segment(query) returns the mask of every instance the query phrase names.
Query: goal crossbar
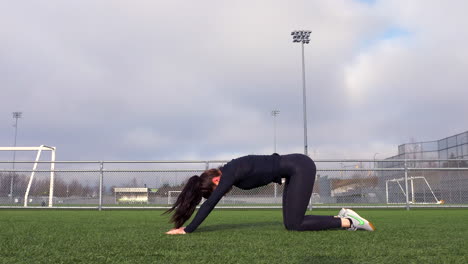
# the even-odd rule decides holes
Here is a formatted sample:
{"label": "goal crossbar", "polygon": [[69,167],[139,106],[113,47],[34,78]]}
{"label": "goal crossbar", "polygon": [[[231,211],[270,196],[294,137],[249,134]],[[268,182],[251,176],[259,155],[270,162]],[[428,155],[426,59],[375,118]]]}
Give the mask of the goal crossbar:
{"label": "goal crossbar", "polygon": [[40,157],[42,151],[51,151],[50,175],[49,199],[48,207],[53,207],[53,200],[54,180],[55,172],[54,174],[55,166],[55,154],[56,148],[50,146],[42,145],[38,147],[0,147],[0,151],[37,151],[36,157],[28,184],[24,197],[24,207],[28,207],[28,201],[29,193],[35,174]]}

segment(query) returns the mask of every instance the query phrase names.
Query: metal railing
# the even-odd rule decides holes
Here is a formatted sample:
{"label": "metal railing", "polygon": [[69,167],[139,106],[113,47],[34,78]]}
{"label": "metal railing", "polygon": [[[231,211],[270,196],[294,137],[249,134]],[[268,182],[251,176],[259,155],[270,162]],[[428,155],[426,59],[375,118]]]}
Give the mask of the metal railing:
{"label": "metal railing", "polygon": [[[228,161],[222,160],[204,161],[41,161],[32,169],[34,161],[16,161],[13,170],[11,161],[0,161],[0,208],[48,208],[101,209],[148,209],[169,208],[177,197],[187,179],[193,175],[198,175],[208,168],[221,166]],[[310,200],[310,207],[332,208],[347,207],[396,208],[429,207],[468,207],[468,160],[457,159],[439,160],[366,160],[316,160],[317,171],[313,194]],[[218,203],[217,208],[281,208],[283,186],[273,183],[256,189],[242,190],[235,187]],[[54,170],[49,169],[52,162],[55,166]]]}

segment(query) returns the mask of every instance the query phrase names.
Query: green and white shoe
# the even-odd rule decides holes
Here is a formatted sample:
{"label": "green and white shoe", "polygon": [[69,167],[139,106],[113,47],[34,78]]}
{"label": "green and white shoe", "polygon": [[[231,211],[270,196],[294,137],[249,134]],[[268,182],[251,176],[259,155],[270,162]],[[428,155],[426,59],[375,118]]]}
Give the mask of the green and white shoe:
{"label": "green and white shoe", "polygon": [[354,211],[350,209],[346,209],[344,208],[339,212],[338,216],[343,218],[347,218],[351,220],[351,227],[347,230],[356,231],[354,230],[359,230],[374,231],[375,229],[374,225],[370,222],[359,215]]}
{"label": "green and white shoe", "polygon": [[347,209],[343,208],[339,211],[339,212],[337,216],[341,218],[344,218],[344,216],[346,212]]}

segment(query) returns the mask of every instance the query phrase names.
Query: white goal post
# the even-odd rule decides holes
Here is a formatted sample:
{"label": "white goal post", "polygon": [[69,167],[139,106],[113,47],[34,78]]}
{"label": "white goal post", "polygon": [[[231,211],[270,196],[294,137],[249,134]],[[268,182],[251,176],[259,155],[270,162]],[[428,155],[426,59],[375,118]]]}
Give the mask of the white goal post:
{"label": "white goal post", "polygon": [[54,180],[55,172],[54,174],[55,166],[55,154],[56,148],[44,145],[37,147],[0,147],[0,151],[37,151],[36,157],[29,181],[24,197],[24,207],[28,207],[28,199],[29,193],[35,173],[37,169],[38,161],[39,163],[40,156],[43,150],[47,151],[51,151],[50,174],[50,181],[49,198],[49,202],[48,206],[51,207],[53,206],[53,200]]}
{"label": "white goal post", "polygon": [[168,191],[168,203],[169,205],[174,203],[176,201],[172,202],[172,194],[178,194],[174,196],[177,200],[178,195],[183,191]]}
{"label": "white goal post", "polygon": [[[407,179],[410,185],[410,190],[407,191],[411,193],[411,197],[408,197],[408,199],[409,203],[414,204],[443,204],[444,202],[443,200],[439,200],[436,196],[428,182],[424,176],[414,176],[412,177],[408,177]],[[423,181],[423,184],[425,184],[430,192],[434,198],[434,202],[416,202],[414,186],[415,184],[415,180],[419,180],[418,179]],[[405,183],[405,178],[394,178],[396,179],[386,180],[386,200],[387,204],[400,204],[404,202],[399,203],[397,202],[391,202],[389,198],[389,183],[396,183],[398,186],[401,192],[405,198],[407,194],[406,194],[404,186],[401,185]]]}

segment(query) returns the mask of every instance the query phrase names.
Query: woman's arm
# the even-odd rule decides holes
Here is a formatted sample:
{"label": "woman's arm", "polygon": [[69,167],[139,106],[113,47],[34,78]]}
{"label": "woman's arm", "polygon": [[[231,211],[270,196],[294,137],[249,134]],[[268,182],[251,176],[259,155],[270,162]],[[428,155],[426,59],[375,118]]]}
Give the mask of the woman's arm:
{"label": "woman's arm", "polygon": [[200,225],[213,209],[219,201],[231,188],[233,184],[227,176],[223,178],[224,174],[221,176],[221,180],[219,184],[210,196],[201,206],[192,222],[183,230],[187,233],[191,233]]}

